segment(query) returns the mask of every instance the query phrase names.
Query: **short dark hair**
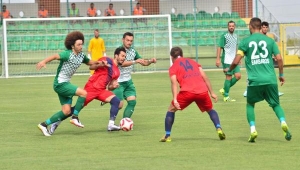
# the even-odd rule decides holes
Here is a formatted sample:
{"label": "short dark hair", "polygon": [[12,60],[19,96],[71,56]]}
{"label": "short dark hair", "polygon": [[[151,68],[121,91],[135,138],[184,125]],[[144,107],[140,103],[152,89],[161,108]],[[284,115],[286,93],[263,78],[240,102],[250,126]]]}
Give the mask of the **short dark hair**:
{"label": "short dark hair", "polygon": [[114,55],[119,55],[122,50],[125,54],[126,53],[126,49],[123,47],[119,47],[115,49]]}
{"label": "short dark hair", "polygon": [[109,5],[113,5],[111,2]]}
{"label": "short dark hair", "polygon": [[252,28],[257,29],[261,29],[261,24],[262,26],[261,19],[259,18],[255,17],[251,19],[249,24],[250,24]]}
{"label": "short dark hair", "polygon": [[99,29],[95,29],[93,30],[99,32]]}
{"label": "short dark hair", "polygon": [[75,5],[75,3],[70,4],[73,5]]}
{"label": "short dark hair", "polygon": [[134,37],[133,33],[129,32],[125,32],[123,35],[123,38],[127,37],[125,36],[130,36]]}
{"label": "short dark hair", "polygon": [[234,23],[235,25],[235,22],[231,20],[230,20],[227,25],[231,24],[229,23]]}
{"label": "short dark hair", "polygon": [[89,4],[92,5],[94,5],[94,3]]}
{"label": "short dark hair", "polygon": [[72,31],[74,32],[69,33],[66,38],[65,41],[65,47],[69,50],[73,49],[72,48],[72,46],[74,46],[76,41],[78,40],[82,40],[84,44],[84,36],[81,32],[77,31]]}
{"label": "short dark hair", "polygon": [[269,27],[269,23],[265,21],[261,23],[261,26],[265,26]]}
{"label": "short dark hair", "polygon": [[173,47],[170,52],[170,55],[174,58],[178,58],[180,55],[182,57],[183,56],[183,52],[181,48],[179,47]]}
{"label": "short dark hair", "polygon": [[6,5],[1,6],[4,7],[6,7]]}
{"label": "short dark hair", "polygon": [[140,2],[137,2],[137,4],[140,4]]}

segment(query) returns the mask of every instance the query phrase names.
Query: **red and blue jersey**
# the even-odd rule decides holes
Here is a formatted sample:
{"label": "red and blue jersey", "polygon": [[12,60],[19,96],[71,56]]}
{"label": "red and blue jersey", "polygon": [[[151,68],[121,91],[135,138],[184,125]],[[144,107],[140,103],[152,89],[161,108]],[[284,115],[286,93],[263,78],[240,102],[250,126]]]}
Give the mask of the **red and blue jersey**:
{"label": "red and blue jersey", "polygon": [[208,91],[208,89],[204,80],[200,73],[199,68],[202,66],[193,60],[188,58],[178,58],[169,69],[169,76],[171,77],[174,75],[176,75],[177,80],[180,86],[180,91],[187,91],[191,93],[198,94],[203,93]]}
{"label": "red and blue jersey", "polygon": [[100,67],[96,69],[94,73],[89,79],[87,83],[88,84],[92,85],[94,88],[99,89],[106,89],[106,87],[112,79],[113,80],[117,80],[120,75],[120,72],[118,67],[111,58],[107,57],[103,57],[98,60],[99,61],[108,61],[106,62],[112,66],[110,67]]}

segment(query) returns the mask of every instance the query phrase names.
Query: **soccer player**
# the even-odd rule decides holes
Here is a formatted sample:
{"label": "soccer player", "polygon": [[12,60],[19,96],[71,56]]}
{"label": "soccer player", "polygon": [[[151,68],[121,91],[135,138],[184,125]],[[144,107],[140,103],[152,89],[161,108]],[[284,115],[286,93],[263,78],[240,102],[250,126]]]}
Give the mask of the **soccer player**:
{"label": "soccer player", "polygon": [[[116,96],[121,100],[120,109],[123,107],[123,99],[127,100],[127,105],[123,113],[123,118],[128,117],[130,119],[134,111],[136,104],[136,90],[133,82],[131,77],[131,73],[133,69],[133,65],[137,63],[138,63],[143,66],[148,66],[152,63],[156,63],[156,58],[148,59],[150,60],[142,59],[141,57],[137,51],[132,47],[132,44],[134,40],[134,36],[131,32],[127,32],[123,34],[122,43],[123,41],[123,46],[126,50],[126,59],[122,65],[123,66],[119,66],[120,72],[120,76],[118,80],[119,86],[119,87],[112,91],[116,94]],[[101,103],[102,106],[105,103]]]}
{"label": "soccer player", "polygon": [[[217,131],[220,140],[224,140],[226,137],[222,130],[218,114],[213,108],[212,103],[210,96],[214,99],[215,103],[217,100],[217,95],[213,92],[211,84],[208,78],[202,68],[198,63],[191,59],[183,57],[183,50],[179,47],[172,47],[170,54],[172,59],[173,65],[169,69],[169,74],[171,82],[171,90],[173,95],[173,99],[170,105],[166,114],[165,123],[165,129],[166,133],[160,141],[161,142],[171,142],[171,129],[174,122],[175,116],[175,112],[178,110],[183,110],[193,102],[195,102],[200,110],[202,112],[206,111],[209,115]],[[178,94],[177,88],[179,83],[180,90]]]}
{"label": "soccer player", "polygon": [[285,139],[289,141],[292,137],[286,122],[285,119],[285,114],[280,104],[278,93],[278,87],[276,78],[276,74],[274,69],[272,56],[273,54],[278,62],[279,74],[279,80],[282,86],[285,81],[283,71],[283,64],[281,56],[276,42],[272,39],[260,33],[261,25],[261,20],[258,18],[252,18],[250,21],[249,28],[251,35],[243,40],[239,45],[237,54],[233,62],[228,71],[233,70],[239,63],[242,57],[245,57],[245,64],[247,72],[248,78],[248,89],[246,111],[247,109],[247,119],[250,126],[250,135],[249,142],[255,142],[258,135],[255,126],[255,115],[254,111],[255,103],[266,100],[275,113],[280,122],[282,130],[284,131]]}
{"label": "soccer player", "polygon": [[67,117],[71,112],[71,108],[72,100],[73,96],[79,96],[76,103],[71,121],[71,123],[79,127],[84,127],[81,123],[78,118],[78,114],[82,108],[86,98],[87,92],[84,90],[70,83],[71,78],[76,71],[82,63],[89,65],[95,64],[100,62],[94,61],[88,59],[86,55],[82,52],[82,48],[84,41],[84,37],[82,33],[78,31],[75,31],[68,34],[65,40],[65,44],[66,50],[58,54],[53,55],[46,58],[38,63],[37,62],[36,68],[39,70],[44,67],[46,68],[46,64],[54,60],[58,60],[60,61],[54,81],[54,86],[53,84],[54,91],[58,94],[59,100],[62,106],[62,110],[56,113],[45,121],[39,124],[38,123],[38,127],[42,132],[46,136],[51,136],[47,130],[47,126],[52,124]]}
{"label": "soccer player", "polygon": [[[106,102],[111,104],[110,117],[107,129],[109,131],[113,131],[120,130],[120,127],[115,125],[114,122],[119,110],[120,101],[113,92],[109,91],[119,87],[117,80],[120,74],[119,70],[118,65],[122,65],[125,60],[126,55],[126,51],[124,47],[120,47],[115,50],[114,55],[114,59],[107,57],[102,57],[97,61],[102,62],[108,63],[111,67],[106,67],[102,64],[91,65],[89,68],[95,70],[94,74],[90,77],[84,88],[87,92],[86,100],[83,106],[87,106],[92,100],[96,99],[101,101]],[[49,130],[49,134],[53,134],[56,129],[64,119],[68,118],[67,117],[57,122],[52,124]]]}
{"label": "soccer player", "polygon": [[[274,39],[274,37],[267,35],[269,28],[269,23],[264,21],[263,23],[262,21],[261,33],[262,33],[267,36],[273,39]],[[275,69],[277,67],[278,67],[277,61],[275,57],[273,57],[273,61]],[[247,95],[247,90],[246,90],[243,95],[245,98]],[[278,95],[281,96],[285,93],[279,92],[278,91]]]}
{"label": "soccer player", "polygon": [[[229,21],[228,24],[228,32],[224,34],[221,36],[217,50],[216,66],[219,67],[222,62],[223,70],[223,71],[225,75],[225,79],[223,88],[218,91],[224,96],[223,100],[226,102],[236,101],[236,100],[229,97],[229,92],[231,87],[241,78],[240,67],[238,66],[233,70],[229,72],[227,71],[228,72],[224,71],[229,68],[235,56],[237,47],[237,36],[234,32],[235,28],[235,22],[233,21]],[[223,51],[221,59],[220,60],[220,56],[222,49]],[[231,76],[234,75],[234,77]]]}
{"label": "soccer player", "polygon": [[[106,52],[105,43],[103,39],[99,37],[99,31],[100,30],[96,29],[94,31],[94,38],[91,39],[89,43],[88,50],[88,57],[93,60],[96,61],[100,59],[101,57],[106,56]],[[91,70],[90,72],[91,76],[94,72],[94,70]]]}

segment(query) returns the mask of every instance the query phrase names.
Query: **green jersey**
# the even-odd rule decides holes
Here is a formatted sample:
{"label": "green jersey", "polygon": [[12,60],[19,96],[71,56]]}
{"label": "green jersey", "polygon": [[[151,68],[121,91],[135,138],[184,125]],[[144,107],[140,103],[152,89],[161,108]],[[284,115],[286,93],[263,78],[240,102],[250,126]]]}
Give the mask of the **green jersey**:
{"label": "green jersey", "polygon": [[227,64],[231,64],[233,61],[235,57],[237,49],[237,43],[238,41],[237,34],[233,33],[232,34],[228,32],[226,33],[224,33],[221,37],[218,46],[222,48],[223,50],[221,58],[222,62],[222,63]]}
{"label": "green jersey", "polygon": [[280,53],[277,45],[275,41],[272,39],[260,33],[253,33],[253,34],[243,40],[240,44],[238,48],[238,54],[244,54],[245,58],[245,64],[247,71],[248,78],[249,82],[249,86],[265,85],[270,84],[277,84],[276,74],[274,69],[272,56],[274,55],[278,55]]}
{"label": "green jersey", "polygon": [[86,63],[86,64],[90,61],[85,54],[81,52],[76,55],[71,51],[73,50],[66,50],[59,53],[60,59],[60,63],[57,69],[56,78],[55,76],[54,83],[55,85],[61,83],[65,82],[69,82],[71,78],[76,71],[80,66],[82,63]]}
{"label": "green jersey", "polygon": [[[131,73],[133,69],[133,65],[132,65],[125,67],[119,66],[120,74],[119,79],[118,77],[118,82],[122,82],[129,81],[131,78]],[[134,48],[130,47],[129,49],[126,49],[126,57],[125,61],[133,61],[138,59],[142,57],[138,54],[138,53]]]}

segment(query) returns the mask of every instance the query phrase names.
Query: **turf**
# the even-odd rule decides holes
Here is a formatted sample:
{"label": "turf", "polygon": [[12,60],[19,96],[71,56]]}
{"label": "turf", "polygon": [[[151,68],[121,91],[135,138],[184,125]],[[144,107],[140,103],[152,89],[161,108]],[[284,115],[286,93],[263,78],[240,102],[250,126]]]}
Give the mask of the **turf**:
{"label": "turf", "polygon": [[[94,101],[81,111],[80,117],[86,128],[81,129],[72,125],[67,121],[63,122],[52,137],[44,137],[38,129],[37,124],[44,120],[60,109],[57,95],[52,89],[53,77],[0,79],[1,96],[0,125],[0,169],[18,170],[47,169],[96,169],[119,170],[130,169],[134,170],[181,169],[298,169],[300,164],[298,160],[300,155],[299,136],[299,92],[300,81],[297,77],[300,68],[285,68],[286,84],[278,89],[286,94],[279,98],[286,113],[287,122],[294,137],[290,142],[285,140],[279,123],[271,108],[269,108],[266,102],[256,104],[256,111],[258,138],[256,144],[246,142],[250,134],[245,113],[245,99],[242,95],[245,89],[245,72],[242,71],[243,78],[231,89],[230,97],[235,98],[238,102],[224,103],[217,92],[222,87],[224,76],[221,71],[206,71],[220,100],[213,105],[218,112],[222,126],[227,137],[225,141],[220,141],[207,114],[200,113],[194,103],[184,111],[177,112],[175,121],[172,131],[172,143],[158,143],[159,139],[164,135],[164,117],[171,99],[170,82],[167,73],[133,74],[133,78],[138,94],[137,106],[132,118],[134,122],[134,130],[129,132],[106,132],[109,115],[109,104],[100,108],[100,102]],[[71,80],[82,88],[89,76],[76,76]],[[117,123],[121,118],[123,110],[121,110],[117,118]]]}

